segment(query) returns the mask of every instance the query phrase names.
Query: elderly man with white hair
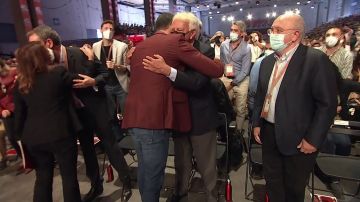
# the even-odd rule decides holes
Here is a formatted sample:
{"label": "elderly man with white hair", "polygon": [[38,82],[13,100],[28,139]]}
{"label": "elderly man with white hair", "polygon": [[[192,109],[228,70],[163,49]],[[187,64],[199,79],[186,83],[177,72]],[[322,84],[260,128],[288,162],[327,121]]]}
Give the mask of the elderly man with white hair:
{"label": "elderly man with white hair", "polygon": [[[174,142],[175,160],[175,168],[176,172],[175,179],[175,188],[173,196],[171,198],[171,202],[179,202],[190,201],[188,198],[189,186],[193,165],[193,156],[195,157],[197,169],[200,173],[206,189],[207,197],[207,202],[216,202],[217,198],[216,181],[217,181],[216,160],[216,129],[220,124],[216,106],[210,81],[210,78],[192,69],[188,65],[184,71],[179,71],[167,65],[161,57],[157,56],[159,59],[150,59],[149,56],[145,62],[145,68],[155,72],[160,73],[167,77],[172,81],[175,88],[186,91],[189,97],[189,103],[191,115],[191,122],[192,126],[191,130],[185,133],[175,132],[173,138]],[[172,22],[171,29],[172,33],[176,33],[184,35],[185,40],[191,44],[204,55],[213,60],[215,54],[214,50],[209,43],[204,43],[196,39],[200,31],[198,18],[190,12],[180,12],[175,15]],[[203,63],[204,68],[208,66]]]}
{"label": "elderly man with white hair", "polygon": [[320,51],[304,46],[300,43],[304,35],[304,21],[301,16],[294,14],[286,14],[278,17],[268,31],[271,46],[275,53],[270,55],[263,60],[261,65],[253,115],[254,136],[256,141],[262,145],[263,163],[267,194],[271,202],[304,202],[305,187],[315,163],[319,148],[323,142],[336,113],[337,98],[337,88],[335,72],[335,68],[327,56]]}

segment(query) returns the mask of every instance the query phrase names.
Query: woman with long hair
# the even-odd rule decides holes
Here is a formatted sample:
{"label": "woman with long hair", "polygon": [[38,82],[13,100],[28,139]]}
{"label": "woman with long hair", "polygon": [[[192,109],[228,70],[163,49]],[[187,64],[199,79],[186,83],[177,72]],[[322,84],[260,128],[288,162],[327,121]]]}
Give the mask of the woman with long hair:
{"label": "woman with long hair", "polygon": [[38,42],[31,42],[17,50],[16,57],[18,64],[18,75],[17,82],[14,89],[15,115],[15,128],[16,134],[19,134],[21,141],[27,145],[36,174],[33,202],[48,202],[52,201],[52,188],[54,164],[55,160],[59,164],[60,172],[62,178],[64,202],[77,202],[81,201],[79,187],[77,179],[77,149],[75,133],[72,124],[70,112],[71,92],[74,76],[68,73],[64,67],[50,65],[52,62],[51,52]]}

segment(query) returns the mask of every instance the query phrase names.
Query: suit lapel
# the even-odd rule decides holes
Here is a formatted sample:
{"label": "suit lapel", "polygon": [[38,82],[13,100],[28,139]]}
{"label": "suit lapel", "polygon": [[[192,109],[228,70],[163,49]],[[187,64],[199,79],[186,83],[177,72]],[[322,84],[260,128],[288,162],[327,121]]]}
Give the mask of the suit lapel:
{"label": "suit lapel", "polygon": [[267,56],[269,61],[268,62],[264,62],[264,65],[261,67],[260,72],[261,70],[263,77],[264,75],[264,89],[267,93],[268,85],[270,82],[270,78],[274,67],[275,61],[275,59],[274,54],[270,54],[272,55]]}
{"label": "suit lapel", "polygon": [[283,93],[286,88],[291,82],[295,82],[296,75],[297,75],[300,73],[301,69],[301,65],[303,65],[304,61],[304,57],[306,53],[307,48],[300,44],[296,51],[292,57],[289,64],[284,76],[284,77],[280,85],[278,96],[279,96]]}
{"label": "suit lapel", "polygon": [[117,54],[118,50],[115,40],[114,41],[112,45],[112,59],[113,59],[115,64],[119,64],[118,63],[120,64],[121,61],[117,61]]}
{"label": "suit lapel", "polygon": [[99,60],[100,60],[101,49],[102,45],[102,41],[99,42],[99,43],[94,46],[94,53]]}

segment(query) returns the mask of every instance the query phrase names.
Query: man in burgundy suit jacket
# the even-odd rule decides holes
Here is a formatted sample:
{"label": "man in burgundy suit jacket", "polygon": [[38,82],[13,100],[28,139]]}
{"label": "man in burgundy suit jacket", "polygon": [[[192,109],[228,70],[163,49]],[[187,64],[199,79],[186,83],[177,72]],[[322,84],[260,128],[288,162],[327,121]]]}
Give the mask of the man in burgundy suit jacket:
{"label": "man in burgundy suit jacket", "polygon": [[[138,44],[131,58],[131,78],[129,88],[129,93],[125,105],[125,112],[124,116],[123,127],[129,129],[129,133],[132,135],[139,160],[138,181],[141,197],[143,202],[155,202],[159,201],[160,191],[162,186],[168,151],[168,141],[173,130],[183,132],[188,132],[191,128],[191,124],[188,98],[187,93],[174,88],[170,80],[163,76],[144,69],[143,60],[148,56],[152,56],[158,54],[164,58],[167,64],[180,70],[184,70],[184,66],[192,68],[201,73],[210,77],[220,77],[223,73],[223,66],[206,57],[198,51],[189,43],[185,39],[184,35],[180,34],[169,34],[169,28],[172,18],[172,14],[162,14],[157,20],[156,25],[157,31],[155,35]],[[191,24],[191,29],[187,34],[193,34],[199,26]]]}

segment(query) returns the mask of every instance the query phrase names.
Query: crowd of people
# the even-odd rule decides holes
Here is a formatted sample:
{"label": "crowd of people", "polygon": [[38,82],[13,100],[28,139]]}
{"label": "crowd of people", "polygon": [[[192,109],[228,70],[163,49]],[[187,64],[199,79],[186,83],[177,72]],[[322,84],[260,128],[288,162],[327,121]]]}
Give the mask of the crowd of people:
{"label": "crowd of people", "polygon": [[[218,201],[216,184],[218,177],[216,157],[217,131],[222,125],[220,112],[219,94],[236,114],[227,118],[236,120],[236,130],[232,136],[243,136],[247,118],[252,128],[252,142],[262,145],[263,167],[252,166],[252,177],[264,178],[266,182],[266,194],[270,201],[283,202],[289,201],[304,202],[306,183],[313,168],[322,181],[328,185],[339,199],[344,198],[339,180],[329,177],[316,168],[316,157],[320,151],[345,156],[350,154],[352,140],[348,136],[327,133],[337,113],[344,119],[360,119],[349,114],[348,99],[359,99],[360,45],[360,29],[355,22],[345,28],[337,23],[316,29],[322,38],[313,43],[305,36],[305,24],[303,18],[296,14],[285,14],[277,17],[267,32],[269,41],[258,31],[247,33],[245,21],[234,21],[227,30],[218,31],[209,41],[201,33],[201,21],[189,11],[174,14],[164,13],[156,20],[154,34],[135,46],[114,39],[115,32],[126,34],[137,34],[146,32],[146,27],[127,25],[116,26],[112,20],[106,20],[100,25],[102,39],[91,45],[85,44],[80,47],[64,47],[58,33],[49,26],[40,25],[27,33],[28,43],[16,51],[16,60],[0,61],[0,81],[2,89],[0,99],[1,114],[10,143],[20,156],[18,140],[26,147],[36,173],[33,201],[40,202],[52,201],[52,189],[54,162],[59,165],[65,202],[92,201],[103,193],[103,178],[100,173],[93,138],[95,134],[100,139],[111,165],[115,168],[122,183],[121,201],[128,201],[132,195],[132,185],[129,168],[119,143],[126,132],[132,137],[138,160],[137,180],[142,202],[158,202],[163,184],[170,137],[174,139],[175,165],[175,188],[170,200],[174,202],[188,201],[189,183],[194,160],[204,183],[208,202]],[[81,199],[77,175],[77,138],[79,141],[91,187],[85,196]],[[7,160],[4,150],[4,141],[0,141],[1,169],[5,168]],[[349,19],[339,21],[341,25],[359,16],[353,16]]]}
{"label": "crowd of people", "polygon": [[118,23],[116,26],[115,32],[120,34],[131,35],[139,35],[148,33],[152,30],[149,30],[148,26],[138,25],[134,24],[130,24],[124,23],[125,24]]}

